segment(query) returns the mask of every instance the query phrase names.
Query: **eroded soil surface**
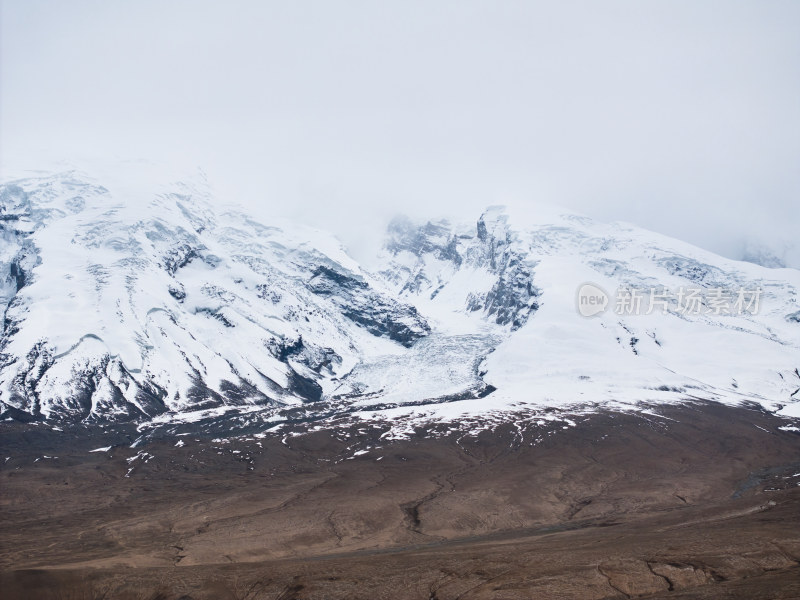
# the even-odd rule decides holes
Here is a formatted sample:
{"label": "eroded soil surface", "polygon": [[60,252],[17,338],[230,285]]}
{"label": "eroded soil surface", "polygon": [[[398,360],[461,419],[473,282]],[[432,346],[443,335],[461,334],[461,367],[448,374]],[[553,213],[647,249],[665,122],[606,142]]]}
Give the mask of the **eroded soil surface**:
{"label": "eroded soil surface", "polygon": [[137,432],[88,426],[55,432],[41,425],[3,424],[0,476],[1,598],[105,599],[416,599],[420,600],[662,598],[800,598],[800,434],[779,428],[787,422],[756,409],[695,404],[659,409],[660,415],[607,413],[573,418],[574,427],[556,421],[522,430],[513,423],[475,437],[426,431],[408,440],[387,441],[380,425],[258,438],[223,440],[194,434],[130,447]]}

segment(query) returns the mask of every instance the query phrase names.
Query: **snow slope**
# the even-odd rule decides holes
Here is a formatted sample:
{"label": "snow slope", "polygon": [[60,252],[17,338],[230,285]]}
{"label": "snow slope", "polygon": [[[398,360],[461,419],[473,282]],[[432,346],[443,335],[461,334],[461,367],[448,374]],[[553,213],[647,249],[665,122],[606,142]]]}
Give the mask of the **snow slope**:
{"label": "snow slope", "polygon": [[3,187],[3,213],[5,289],[11,299],[5,311],[0,378],[0,401],[12,414],[75,419],[146,419],[164,411],[179,412],[224,405],[289,404],[318,399],[336,375],[351,370],[365,353],[398,350],[429,331],[426,323],[412,308],[373,290],[359,269],[331,236],[305,228],[259,224],[236,212],[215,212],[203,180],[166,186],[104,186],[84,175],[71,172],[13,182]]}
{"label": "snow slope", "polygon": [[[0,408],[6,418],[163,423],[199,420],[222,414],[261,419],[265,427],[297,415],[325,419],[346,414],[354,420],[387,420],[399,431],[427,421],[488,423],[558,410],[584,412],[603,407],[641,411],[654,404],[692,400],[757,403],[781,414],[800,417],[800,272],[727,260],[689,245],[625,224],[603,224],[544,205],[524,216],[496,206],[466,223],[393,221],[375,272],[363,270],[329,234],[276,220],[262,224],[235,210],[222,209],[201,174],[174,184],[123,173],[92,175],[71,171],[20,178],[0,186],[0,288],[5,309],[0,354]],[[622,314],[614,305],[618,288],[697,290],[704,300],[696,314],[683,314],[675,301],[649,314]],[[760,289],[757,310],[717,315],[709,295]],[[609,293],[608,310],[588,319],[575,306],[577,289],[587,281]]]}
{"label": "snow slope", "polygon": [[[519,215],[499,207],[488,209],[475,225],[423,224],[413,228],[402,222],[391,227],[383,275],[403,302],[412,302],[433,324],[460,329],[459,317],[473,313],[505,327],[505,335],[481,366],[484,381],[497,390],[479,401],[458,402],[441,408],[452,419],[484,419],[529,411],[537,415],[550,408],[580,412],[607,406],[628,411],[663,403],[708,399],[728,403],[754,402],[786,416],[800,416],[800,307],[798,303],[800,272],[792,269],[769,269],[748,263],[728,260],[684,243],[624,223],[604,224],[544,204],[531,214]],[[646,301],[649,289],[674,291],[666,312],[659,305],[650,313],[629,314],[616,310],[614,291],[626,288],[641,290]],[[587,281],[610,293],[610,305],[606,311],[589,319],[578,314],[577,290]],[[719,290],[729,293],[731,306],[740,290],[760,290],[757,310],[717,314],[710,299]],[[696,314],[679,310],[676,295],[680,289],[697,290],[704,300]],[[439,418],[428,408],[401,413],[413,420]]]}

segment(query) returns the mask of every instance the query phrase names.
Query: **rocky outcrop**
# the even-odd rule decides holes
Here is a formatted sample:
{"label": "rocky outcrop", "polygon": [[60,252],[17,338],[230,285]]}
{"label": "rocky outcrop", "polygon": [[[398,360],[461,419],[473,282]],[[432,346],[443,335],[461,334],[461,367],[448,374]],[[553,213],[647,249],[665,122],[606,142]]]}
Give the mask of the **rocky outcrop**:
{"label": "rocky outcrop", "polygon": [[336,271],[324,265],[315,269],[307,287],[316,295],[328,297],[341,311],[345,317],[363,327],[375,336],[386,337],[409,347],[418,339],[430,333],[430,327],[413,306],[396,302],[372,290],[363,278]]}
{"label": "rocky outcrop", "polygon": [[492,209],[483,214],[472,229],[461,231],[454,228],[446,221],[435,221],[415,226],[409,219],[396,219],[389,225],[389,238],[385,247],[391,258],[388,266],[380,274],[407,296],[426,295],[434,298],[448,282],[447,278],[431,269],[431,265],[451,272],[463,269],[485,271],[494,281],[489,289],[466,289],[464,296],[464,309],[473,312],[480,311],[489,319],[500,325],[508,325],[513,331],[522,326],[538,309],[541,292],[534,284],[535,261],[510,227],[502,210]]}

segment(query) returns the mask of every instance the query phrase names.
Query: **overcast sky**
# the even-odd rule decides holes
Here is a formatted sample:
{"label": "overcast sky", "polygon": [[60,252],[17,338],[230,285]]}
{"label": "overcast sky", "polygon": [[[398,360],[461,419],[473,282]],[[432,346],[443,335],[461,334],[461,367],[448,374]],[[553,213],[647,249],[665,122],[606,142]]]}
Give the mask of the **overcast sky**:
{"label": "overcast sky", "polygon": [[[55,158],[141,158],[203,166],[222,195],[249,207],[263,218],[277,212],[334,230],[356,249],[366,241],[360,225],[400,212],[473,218],[489,203],[530,204],[544,199],[602,219],[630,221],[737,258],[747,237],[769,244],[779,253],[799,235],[800,216],[800,1],[522,1],[241,1],[3,0],[0,42],[0,165],[36,167]],[[789,261],[800,267],[797,245]]]}

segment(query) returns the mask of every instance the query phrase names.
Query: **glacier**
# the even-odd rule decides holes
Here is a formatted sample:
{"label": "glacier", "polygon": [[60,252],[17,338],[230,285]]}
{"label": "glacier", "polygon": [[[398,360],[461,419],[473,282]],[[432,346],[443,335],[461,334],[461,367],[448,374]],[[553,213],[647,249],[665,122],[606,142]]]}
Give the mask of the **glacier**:
{"label": "glacier", "polygon": [[[624,223],[603,223],[545,204],[524,212],[494,206],[473,218],[419,222],[403,217],[389,223],[383,248],[368,270],[351,257],[334,235],[277,218],[261,223],[241,210],[221,203],[202,174],[176,181],[90,173],[72,169],[5,179],[0,186],[0,290],[4,330],[0,339],[0,417],[50,423],[135,423],[142,430],[185,423],[231,423],[263,430],[294,421],[384,421],[398,432],[410,432],[421,423],[455,423],[467,427],[607,409],[645,411],[664,403],[707,401],[753,404],[791,419],[800,417],[800,271],[729,260],[685,243]],[[610,310],[588,319],[576,311],[576,290],[587,281],[608,291],[624,287],[758,288],[762,292],[757,313],[685,315],[673,310],[624,316]]]}

